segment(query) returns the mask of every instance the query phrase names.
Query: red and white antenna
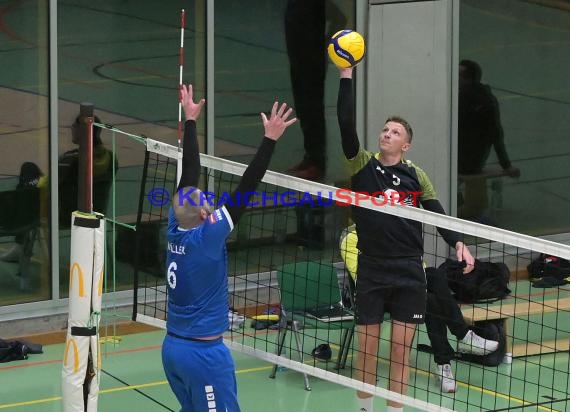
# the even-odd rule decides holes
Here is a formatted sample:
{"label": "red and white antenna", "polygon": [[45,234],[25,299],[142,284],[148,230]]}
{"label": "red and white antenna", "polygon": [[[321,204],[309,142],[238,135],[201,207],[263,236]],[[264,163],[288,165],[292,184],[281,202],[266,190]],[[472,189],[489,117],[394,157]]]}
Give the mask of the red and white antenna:
{"label": "red and white antenna", "polygon": [[178,116],[178,147],[180,150],[181,144],[183,127],[182,126],[182,104],[180,100],[180,89],[183,83],[183,76],[184,54],[184,39],[185,17],[185,11],[183,8],[181,11],[181,30],[180,45],[179,68],[179,93]]}

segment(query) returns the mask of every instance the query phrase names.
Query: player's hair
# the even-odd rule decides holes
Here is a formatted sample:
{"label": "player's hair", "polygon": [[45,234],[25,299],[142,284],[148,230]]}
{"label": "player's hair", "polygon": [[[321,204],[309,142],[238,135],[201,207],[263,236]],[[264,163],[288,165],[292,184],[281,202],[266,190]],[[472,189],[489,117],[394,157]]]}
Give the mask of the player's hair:
{"label": "player's hair", "polygon": [[413,131],[410,124],[403,118],[399,116],[390,116],[385,122],[385,124],[389,122],[393,122],[401,124],[405,129],[409,139],[409,143],[413,142],[412,141],[413,135]]}
{"label": "player's hair", "polygon": [[481,82],[482,76],[482,70],[479,64],[474,61],[465,59],[458,64],[465,68],[465,73],[466,77],[473,81],[478,83]]}
{"label": "player's hair", "polygon": [[[180,227],[186,229],[190,229],[196,227],[201,223],[200,214],[202,209],[206,210],[209,214],[212,211],[208,202],[205,198],[200,189],[188,186],[189,187],[180,188],[175,194],[173,198],[173,205],[175,216]],[[186,197],[190,198],[191,202],[183,198],[181,205],[180,196],[181,192]]]}

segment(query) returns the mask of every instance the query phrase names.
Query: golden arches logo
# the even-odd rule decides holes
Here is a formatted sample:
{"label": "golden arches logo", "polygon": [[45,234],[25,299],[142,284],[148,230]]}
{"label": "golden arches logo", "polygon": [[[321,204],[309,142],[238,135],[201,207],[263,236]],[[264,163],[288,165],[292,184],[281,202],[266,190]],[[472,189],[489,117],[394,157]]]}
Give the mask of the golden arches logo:
{"label": "golden arches logo", "polygon": [[103,286],[103,271],[102,269],[99,275],[98,290],[98,296],[102,296]]}
{"label": "golden arches logo", "polygon": [[79,368],[79,352],[77,344],[74,338],[70,338],[66,344],[64,355],[64,365],[67,365],[68,361],[68,356],[70,347],[73,346],[73,371],[74,373],[78,372]]}
{"label": "golden arches logo", "polygon": [[100,341],[97,336],[97,354],[96,352],[97,360],[97,365],[98,371],[99,371],[101,370],[102,366],[102,360],[100,355],[101,353],[101,341]]}
{"label": "golden arches logo", "polygon": [[77,262],[74,262],[70,270],[70,284],[69,288],[71,292],[72,288],[73,282],[73,276],[75,272],[76,269],[78,274],[79,290],[79,296],[81,297],[85,297],[84,282],[84,277],[81,268]]}

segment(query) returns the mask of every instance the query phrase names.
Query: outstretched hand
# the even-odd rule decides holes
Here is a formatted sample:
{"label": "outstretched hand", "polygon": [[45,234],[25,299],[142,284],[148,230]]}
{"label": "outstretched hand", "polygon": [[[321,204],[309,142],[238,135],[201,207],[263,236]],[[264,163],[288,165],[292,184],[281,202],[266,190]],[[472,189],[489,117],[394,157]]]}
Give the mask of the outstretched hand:
{"label": "outstretched hand", "polygon": [[262,120],[265,131],[265,137],[275,141],[279,139],[283,134],[286,128],[295,123],[297,119],[294,117],[290,119],[289,118],[293,110],[292,108],[287,109],[287,104],[283,103],[279,108],[279,102],[274,102],[269,119],[267,118],[266,114],[262,112],[261,115]]}
{"label": "outstretched hand", "polygon": [[193,100],[193,88],[191,84],[185,85],[184,84],[180,86],[180,101],[182,105],[185,114],[186,120],[192,120],[196,121],[200,115],[202,108],[205,103],[205,99],[201,99],[197,104]]}

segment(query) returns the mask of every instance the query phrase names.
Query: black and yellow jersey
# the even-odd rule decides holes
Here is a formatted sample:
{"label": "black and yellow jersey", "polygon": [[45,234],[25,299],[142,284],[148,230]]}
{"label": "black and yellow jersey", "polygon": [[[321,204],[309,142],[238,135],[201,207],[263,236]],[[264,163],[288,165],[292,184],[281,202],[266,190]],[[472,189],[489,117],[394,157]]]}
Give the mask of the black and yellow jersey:
{"label": "black and yellow jersey", "polygon": [[[379,199],[379,203],[389,205],[397,204],[414,207],[429,200],[438,199],[435,190],[426,173],[409,160],[402,160],[399,164],[391,166],[384,166],[381,162],[381,153],[375,153],[359,149],[357,155],[348,161],[351,172],[352,190],[356,192],[362,192]],[[353,210],[353,218],[356,224],[359,235],[358,248],[368,256],[377,257],[392,257],[421,256],[423,252],[422,224],[419,222],[394,216],[355,206]]]}
{"label": "black and yellow jersey", "polygon": [[[343,151],[351,169],[352,191],[363,192],[372,197],[375,204],[394,204],[394,197],[398,203],[414,207],[422,207],[435,213],[446,214],[429,179],[424,171],[408,160],[403,160],[398,164],[391,166],[383,166],[381,154],[363,150],[360,145],[356,131],[356,124],[354,110],[354,95],[352,78],[341,78],[339,88],[337,107],[337,113]],[[418,222],[353,206],[353,217],[359,237],[358,247],[361,253],[373,258],[398,257],[420,257],[423,253],[422,224]],[[454,247],[461,238],[461,234],[438,227],[438,231],[450,246]]]}

